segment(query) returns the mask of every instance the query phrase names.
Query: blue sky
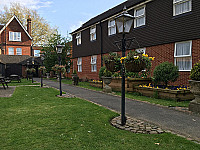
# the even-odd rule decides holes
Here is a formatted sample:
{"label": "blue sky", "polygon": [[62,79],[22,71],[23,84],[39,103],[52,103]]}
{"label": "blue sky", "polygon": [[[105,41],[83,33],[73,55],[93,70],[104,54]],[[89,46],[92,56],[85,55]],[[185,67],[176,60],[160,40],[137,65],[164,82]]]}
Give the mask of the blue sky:
{"label": "blue sky", "polygon": [[9,6],[10,2],[16,2],[20,3],[20,4],[33,9],[36,9],[40,15],[41,16],[45,19],[53,26],[57,26],[59,28],[59,32],[63,35],[61,36],[66,36],[68,31],[68,33],[69,33],[81,26],[81,24],[82,24],[90,19],[119,4],[126,1],[127,0],[0,0],[0,9],[5,5]]}

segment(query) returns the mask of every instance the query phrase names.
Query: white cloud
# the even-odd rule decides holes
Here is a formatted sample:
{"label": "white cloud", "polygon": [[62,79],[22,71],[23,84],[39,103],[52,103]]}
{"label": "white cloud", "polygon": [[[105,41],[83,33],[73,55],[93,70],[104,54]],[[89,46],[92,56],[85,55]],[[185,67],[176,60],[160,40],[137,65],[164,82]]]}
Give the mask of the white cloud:
{"label": "white cloud", "polygon": [[21,4],[23,6],[24,6],[34,9],[38,9],[42,7],[50,7],[53,2],[49,0],[0,0],[0,8],[5,7],[3,6],[7,6],[9,7],[12,2],[13,4],[13,2]]}
{"label": "white cloud", "polygon": [[70,28],[71,32],[75,31],[77,29],[82,26],[84,22],[83,21],[79,21],[76,25],[72,25]]}

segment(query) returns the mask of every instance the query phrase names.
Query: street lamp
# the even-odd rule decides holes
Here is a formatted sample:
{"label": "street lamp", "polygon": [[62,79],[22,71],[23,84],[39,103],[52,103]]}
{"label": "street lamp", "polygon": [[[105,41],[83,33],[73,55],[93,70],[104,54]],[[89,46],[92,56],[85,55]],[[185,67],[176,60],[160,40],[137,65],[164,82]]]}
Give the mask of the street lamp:
{"label": "street lamp", "polygon": [[[28,80],[28,76],[29,74],[28,69],[26,73],[27,77],[27,81]],[[29,65],[29,61],[27,61],[27,70],[29,67],[28,68]]]}
{"label": "street lamp", "polygon": [[[32,59],[32,68],[34,68],[34,56]],[[33,70],[32,72],[32,84],[33,82]]]}
{"label": "street lamp", "polygon": [[[43,69],[41,69],[41,87],[43,87]],[[45,58],[44,59],[44,55],[41,54],[42,68],[43,66],[43,62]]]}
{"label": "street lamp", "polygon": [[[59,63],[59,67],[61,64],[61,58],[62,50],[64,46],[62,45],[57,45],[56,47],[56,51],[58,55]],[[60,91],[60,96],[62,96],[62,92],[61,83],[61,70],[59,73],[59,77]]]}
{"label": "street lamp", "polygon": [[[126,45],[126,43],[125,34],[129,33],[133,23],[133,18],[135,18],[131,15],[127,13],[126,8],[125,6],[124,9],[123,13],[116,17],[115,20],[118,33],[121,33],[123,35],[122,42],[122,57],[125,57]],[[122,80],[121,97],[121,125],[125,125],[126,124],[125,109],[125,70],[124,61],[122,64],[122,68],[121,72]]]}

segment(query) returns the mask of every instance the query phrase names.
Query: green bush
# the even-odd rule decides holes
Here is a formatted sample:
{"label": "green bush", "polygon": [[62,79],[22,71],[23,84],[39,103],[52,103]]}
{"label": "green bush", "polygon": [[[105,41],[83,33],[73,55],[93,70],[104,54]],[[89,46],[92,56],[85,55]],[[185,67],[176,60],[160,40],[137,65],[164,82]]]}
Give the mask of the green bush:
{"label": "green bush", "polygon": [[190,73],[190,79],[198,81],[200,81],[200,61],[194,65]]}
{"label": "green bush", "polygon": [[160,83],[164,83],[167,88],[167,86],[169,81],[175,82],[179,76],[179,71],[177,66],[173,66],[175,65],[173,63],[165,62],[155,67],[153,75],[154,81],[156,84]]}
{"label": "green bush", "polygon": [[112,72],[107,70],[106,68],[103,73],[103,76],[106,77],[111,77],[112,76]]}
{"label": "green bush", "polygon": [[104,76],[104,70],[107,68],[104,66],[100,68],[99,73],[99,79],[103,78],[101,77]]}

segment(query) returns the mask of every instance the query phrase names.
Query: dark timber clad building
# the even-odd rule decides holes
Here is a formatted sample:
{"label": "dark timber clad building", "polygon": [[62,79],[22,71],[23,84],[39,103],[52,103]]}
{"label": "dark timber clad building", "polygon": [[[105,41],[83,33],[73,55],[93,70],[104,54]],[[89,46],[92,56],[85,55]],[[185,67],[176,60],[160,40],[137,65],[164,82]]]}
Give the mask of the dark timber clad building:
{"label": "dark timber clad building", "polygon": [[101,56],[110,52],[117,52],[122,51],[115,46],[114,42],[119,41],[122,37],[116,33],[115,21],[113,19],[123,11],[124,6],[126,6],[129,13],[135,17],[133,26],[130,34],[126,35],[127,38],[135,38],[138,42],[133,43],[129,50],[133,50],[142,51],[147,54],[156,58],[152,65],[152,70],[159,64],[166,61],[172,62],[179,67],[180,75],[179,80],[174,84],[182,84],[187,85],[191,68],[200,58],[200,12],[200,0],[129,0],[91,19],[80,27],[80,28],[72,32],[73,42],[73,57],[74,59],[73,68],[76,69],[80,78],[98,79],[98,72],[101,66]]}

